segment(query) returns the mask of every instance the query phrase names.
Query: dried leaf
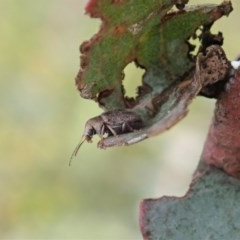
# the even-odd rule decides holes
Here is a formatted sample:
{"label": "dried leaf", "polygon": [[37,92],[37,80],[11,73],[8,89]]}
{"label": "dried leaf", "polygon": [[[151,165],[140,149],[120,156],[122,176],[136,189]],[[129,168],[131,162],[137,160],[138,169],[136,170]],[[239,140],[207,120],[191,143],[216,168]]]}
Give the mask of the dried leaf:
{"label": "dried leaf", "polygon": [[238,69],[228,81],[225,86],[224,90],[220,95],[216,103],[215,113],[211,124],[206,142],[204,148],[201,159],[207,163],[213,165],[222,169],[231,175],[236,177],[240,177],[240,111],[240,102],[239,98],[240,86],[240,69]]}
{"label": "dried leaf", "polygon": [[[151,100],[151,102],[146,105],[144,109],[148,109],[148,111],[153,113],[152,117],[150,113],[150,118],[145,120],[148,124],[146,127],[138,131],[126,134],[122,134],[114,137],[109,137],[101,140],[98,145],[99,147],[104,148],[108,147],[133,144],[160,133],[168,129],[175,124],[187,114],[188,106],[192,100],[201,90],[204,86],[215,83],[224,79],[228,74],[231,68],[231,64],[227,59],[223,49],[217,45],[212,45],[206,49],[206,54],[199,54],[197,58],[196,69],[193,77],[184,81],[180,81],[171,86],[160,94],[156,94]],[[136,106],[135,111],[142,111],[142,106]]]}

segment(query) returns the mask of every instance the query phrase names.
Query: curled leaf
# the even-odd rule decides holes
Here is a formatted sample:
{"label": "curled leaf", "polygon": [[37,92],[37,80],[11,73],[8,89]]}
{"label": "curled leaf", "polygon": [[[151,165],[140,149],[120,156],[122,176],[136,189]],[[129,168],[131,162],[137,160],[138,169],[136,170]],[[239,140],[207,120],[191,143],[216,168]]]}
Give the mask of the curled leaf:
{"label": "curled leaf", "polygon": [[[184,81],[180,81],[171,86],[160,94],[156,94],[145,107],[149,113],[149,119],[145,120],[149,125],[142,129],[131,133],[120,135],[116,137],[109,137],[104,139],[99,142],[98,147],[104,148],[118,145],[129,145],[143,140],[150,137],[158,134],[168,129],[184,117],[187,113],[188,106],[192,100],[201,90],[205,86],[223,80],[227,75],[231,68],[230,63],[227,59],[222,48],[217,45],[213,45],[208,47],[205,55],[201,54],[197,57],[196,69],[192,77]],[[142,111],[142,106],[138,106],[134,109],[137,111]]]}

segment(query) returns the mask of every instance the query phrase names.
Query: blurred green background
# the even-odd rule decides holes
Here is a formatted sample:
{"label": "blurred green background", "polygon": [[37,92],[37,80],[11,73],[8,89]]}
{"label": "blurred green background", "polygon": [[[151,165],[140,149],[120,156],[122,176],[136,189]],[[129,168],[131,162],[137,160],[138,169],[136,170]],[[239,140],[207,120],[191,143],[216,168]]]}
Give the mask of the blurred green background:
{"label": "blurred green background", "polygon": [[[84,15],[84,6],[88,0],[44,0],[40,1],[22,0],[0,0],[0,101],[1,105],[0,112],[0,147],[0,239],[99,239],[122,240],[141,239],[138,226],[138,207],[141,199],[170,195],[183,195],[187,189],[201,152],[214,107],[214,101],[198,97],[191,106],[191,110],[188,116],[176,126],[162,135],[132,146],[101,150],[96,148],[97,136],[93,144],[84,144],[69,168],[68,163],[71,154],[81,136],[86,120],[101,113],[96,103],[80,98],[73,82],[79,68],[79,46],[82,41],[90,38],[98,29],[100,21]],[[225,36],[224,46],[229,58],[233,59],[240,51],[239,15],[240,0],[233,0],[235,10],[229,17],[221,19],[214,27],[215,31],[223,31]],[[141,72],[132,66],[126,69],[126,82],[129,89],[135,85],[129,79],[139,81]],[[213,4],[222,2],[212,0]]]}

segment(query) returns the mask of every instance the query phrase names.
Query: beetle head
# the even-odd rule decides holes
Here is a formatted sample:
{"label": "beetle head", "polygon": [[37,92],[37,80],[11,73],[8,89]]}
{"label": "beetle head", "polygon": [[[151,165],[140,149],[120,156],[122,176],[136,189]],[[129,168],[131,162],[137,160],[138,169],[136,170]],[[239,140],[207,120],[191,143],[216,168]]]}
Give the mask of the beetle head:
{"label": "beetle head", "polygon": [[99,115],[98,117],[93,117],[95,118],[90,119],[86,122],[84,132],[81,140],[76,147],[73,152],[69,162],[69,167],[71,164],[72,158],[76,156],[80,148],[85,141],[90,142],[91,142],[93,135],[97,134],[100,135],[101,133],[102,123],[102,119]]}
{"label": "beetle head", "polygon": [[92,127],[87,129],[85,127],[84,135],[82,135],[86,138],[84,139],[88,141],[86,142],[91,142],[91,140],[94,134],[95,135],[96,134],[96,130]]}
{"label": "beetle head", "polygon": [[92,136],[96,134],[101,135],[101,130],[103,125],[103,121],[101,116],[97,116],[97,117],[92,118],[87,121],[85,125],[84,134],[83,134],[86,138],[87,141],[90,142],[92,138]]}

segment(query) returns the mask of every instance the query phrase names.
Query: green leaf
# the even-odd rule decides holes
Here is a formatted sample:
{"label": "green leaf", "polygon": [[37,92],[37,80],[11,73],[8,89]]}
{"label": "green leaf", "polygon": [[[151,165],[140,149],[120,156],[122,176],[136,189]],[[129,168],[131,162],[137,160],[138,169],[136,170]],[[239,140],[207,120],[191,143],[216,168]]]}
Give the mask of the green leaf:
{"label": "green leaf", "polygon": [[139,39],[142,34],[151,30],[153,26],[160,23],[161,17],[174,5],[168,0],[161,1],[157,0],[151,1],[151,5],[147,0],[129,1],[112,1],[101,0],[95,1],[95,5],[89,7],[90,14],[103,19],[103,24],[98,34],[88,42],[83,43],[81,47],[81,51],[83,55],[81,64],[82,68],[77,78],[77,85],[82,97],[87,98],[94,99],[98,101],[102,101],[102,105],[108,110],[125,107],[123,91],[122,90],[123,70],[127,64],[136,59],[136,48],[139,42]]}
{"label": "green leaf", "polygon": [[140,224],[142,233],[145,240],[164,240],[207,239],[225,240],[226,239],[239,239],[240,220],[240,209],[239,205],[240,193],[240,183],[238,179],[229,176],[215,168],[210,168],[206,173],[206,169],[202,169],[197,176],[202,175],[199,179],[195,179],[186,195],[180,198],[172,197],[164,197],[157,199],[147,199],[142,202],[140,208]]}
{"label": "green leaf", "polygon": [[[143,90],[147,86],[151,94],[146,97],[151,98],[153,94],[160,93],[174,82],[186,76],[194,67],[194,63],[189,57],[189,45],[187,41],[194,33],[197,28],[202,25],[210,24],[223,15],[229,13],[225,8],[230,3],[225,3],[219,6],[215,5],[206,5],[190,10],[167,13],[173,7],[173,1],[166,0],[160,1],[151,1],[151,5],[147,0],[129,1],[116,1],[96,0],[89,3],[87,10],[93,17],[97,17],[102,19],[103,23],[99,32],[89,41],[82,44],[81,49],[82,54],[81,68],[76,80],[77,86],[81,93],[82,97],[97,100],[104,109],[109,110],[128,107],[130,103],[124,96],[124,92],[122,82],[124,76],[123,71],[127,64],[133,61],[146,70],[143,80]],[[143,94],[139,94],[138,101],[131,101],[131,105],[136,105],[141,99],[146,98]]]}

